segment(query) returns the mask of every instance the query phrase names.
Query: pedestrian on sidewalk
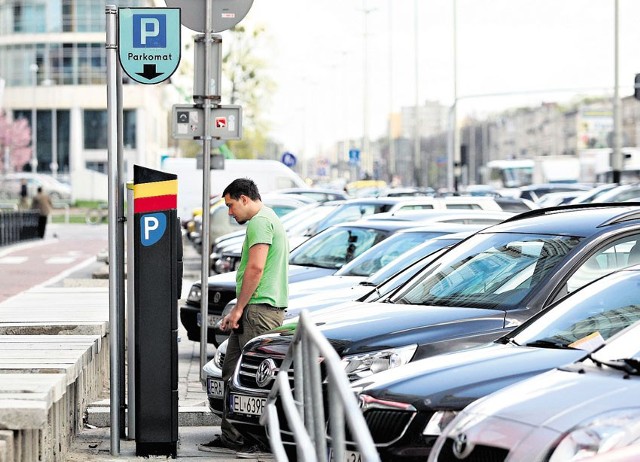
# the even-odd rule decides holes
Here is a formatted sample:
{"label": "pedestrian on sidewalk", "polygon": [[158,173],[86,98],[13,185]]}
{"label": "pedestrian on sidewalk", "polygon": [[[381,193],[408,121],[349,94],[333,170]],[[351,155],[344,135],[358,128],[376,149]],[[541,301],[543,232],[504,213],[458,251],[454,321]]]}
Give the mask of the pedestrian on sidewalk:
{"label": "pedestrian on sidewalk", "polygon": [[29,208],[28,191],[28,187],[26,178],[21,180],[20,191],[20,196],[19,203],[18,205],[20,210],[26,210]]}
{"label": "pedestrian on sidewalk", "polygon": [[[263,204],[257,187],[252,180],[244,178],[234,180],[222,193],[229,213],[240,224],[248,223],[242,248],[241,259],[236,276],[236,286],[237,304],[223,319],[221,323],[222,330],[230,330],[227,349],[222,369],[222,378],[226,384],[232,376],[241,355],[242,348],[249,340],[282,325],[285,310],[288,304],[288,270],[289,248],[287,235],[278,217],[273,210]],[[227,420],[226,412],[222,418],[221,426],[222,434],[211,442],[198,446],[201,450],[213,452],[237,452],[240,458],[244,454],[254,454],[267,449],[256,446],[249,436],[243,435]]]}
{"label": "pedestrian on sidewalk", "polygon": [[38,226],[38,238],[44,238],[47,222],[52,209],[52,205],[50,197],[44,192],[42,187],[40,185],[37,189],[37,194],[33,197],[32,202],[31,209],[39,211]]}

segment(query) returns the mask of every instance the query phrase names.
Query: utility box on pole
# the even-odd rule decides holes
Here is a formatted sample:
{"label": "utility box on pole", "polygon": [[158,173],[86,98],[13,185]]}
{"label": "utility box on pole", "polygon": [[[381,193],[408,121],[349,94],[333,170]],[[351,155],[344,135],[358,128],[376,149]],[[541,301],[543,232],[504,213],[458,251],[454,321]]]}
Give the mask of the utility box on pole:
{"label": "utility box on pole", "polygon": [[180,296],[182,272],[182,244],[177,212],[177,176],[135,165],[134,170],[134,239],[135,275],[134,279],[135,295],[135,389],[136,455],[146,457],[154,455],[176,456],[178,436],[178,365],[177,344],[178,340],[177,301]]}

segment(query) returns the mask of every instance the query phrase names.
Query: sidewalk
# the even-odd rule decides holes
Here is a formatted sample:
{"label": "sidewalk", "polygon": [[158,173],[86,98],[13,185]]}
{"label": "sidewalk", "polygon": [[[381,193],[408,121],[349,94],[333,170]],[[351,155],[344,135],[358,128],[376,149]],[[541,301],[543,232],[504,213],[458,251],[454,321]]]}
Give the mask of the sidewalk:
{"label": "sidewalk", "polygon": [[[67,242],[57,238],[26,242],[0,249],[0,255],[13,264],[19,259],[34,262],[42,255],[57,259],[57,255],[47,256],[54,247],[57,252],[74,253],[72,241],[76,241],[78,247],[75,266],[59,270],[58,275],[52,277],[49,268],[41,276],[33,275],[36,286],[25,290],[20,286],[20,293],[11,297],[7,292],[5,305],[15,299],[32,301],[23,313],[52,311],[45,299],[38,301],[43,292],[54,290],[68,294],[70,308],[94,304],[95,316],[101,319],[108,319],[108,281],[94,277],[98,272],[104,276],[105,263],[93,258],[87,259],[80,249],[86,251],[88,246],[94,254],[103,249],[99,241],[78,239],[73,235]],[[226,461],[237,459],[228,455],[221,455],[199,451],[198,445],[209,441],[220,432],[219,419],[208,410],[206,393],[200,383],[200,344],[189,340],[179,321],[178,365],[179,417],[179,438],[177,459],[184,460],[201,459]],[[105,386],[99,400],[89,404],[87,411],[87,424],[77,433],[64,460],[73,461],[93,461],[144,460],[135,456],[135,441],[126,439],[126,435],[120,435],[120,454],[111,456],[110,452],[111,442],[109,411],[109,377],[107,371],[102,378]],[[193,282],[200,279],[200,256],[188,242],[184,244],[184,256],[183,297],[187,294]],[[210,359],[216,351],[213,345],[208,345],[207,354]],[[35,263],[24,269],[38,271]],[[68,313],[81,313],[77,308]]]}

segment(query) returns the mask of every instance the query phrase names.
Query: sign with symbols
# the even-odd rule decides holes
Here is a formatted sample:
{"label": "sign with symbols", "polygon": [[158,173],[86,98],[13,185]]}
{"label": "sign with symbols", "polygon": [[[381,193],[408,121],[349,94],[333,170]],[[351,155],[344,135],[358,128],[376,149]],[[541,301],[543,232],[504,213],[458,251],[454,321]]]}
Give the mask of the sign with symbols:
{"label": "sign with symbols", "polygon": [[349,163],[354,165],[359,163],[360,159],[360,150],[356,149],[350,149],[348,155],[349,153]]}
{"label": "sign with symbols", "polygon": [[281,162],[288,167],[292,168],[296,165],[297,161],[296,156],[290,152],[284,152],[281,158]]}
{"label": "sign with symbols", "polygon": [[[172,134],[174,139],[201,139],[204,135],[204,108],[200,106],[181,104],[173,106],[172,123]],[[221,105],[211,109],[211,114],[212,126],[210,131],[211,137],[221,140],[225,140],[240,139],[242,135],[242,108],[238,105]]]}
{"label": "sign with symbols", "polygon": [[122,68],[129,77],[142,84],[157,84],[169,78],[175,71],[179,64],[181,55],[180,8],[118,8],[118,42],[119,58]]}

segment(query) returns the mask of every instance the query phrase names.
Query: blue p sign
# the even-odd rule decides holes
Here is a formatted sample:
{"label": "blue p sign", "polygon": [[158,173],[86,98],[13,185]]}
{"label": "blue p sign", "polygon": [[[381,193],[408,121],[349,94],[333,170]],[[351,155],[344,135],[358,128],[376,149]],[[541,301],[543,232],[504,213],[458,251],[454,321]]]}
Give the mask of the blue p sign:
{"label": "blue p sign", "polygon": [[166,48],[166,39],[167,35],[166,20],[166,15],[152,14],[135,14],[132,16],[133,26],[133,48]]}
{"label": "blue p sign", "polygon": [[143,246],[150,246],[158,242],[162,237],[166,229],[166,225],[167,221],[165,213],[144,214],[141,218],[141,242]]}

